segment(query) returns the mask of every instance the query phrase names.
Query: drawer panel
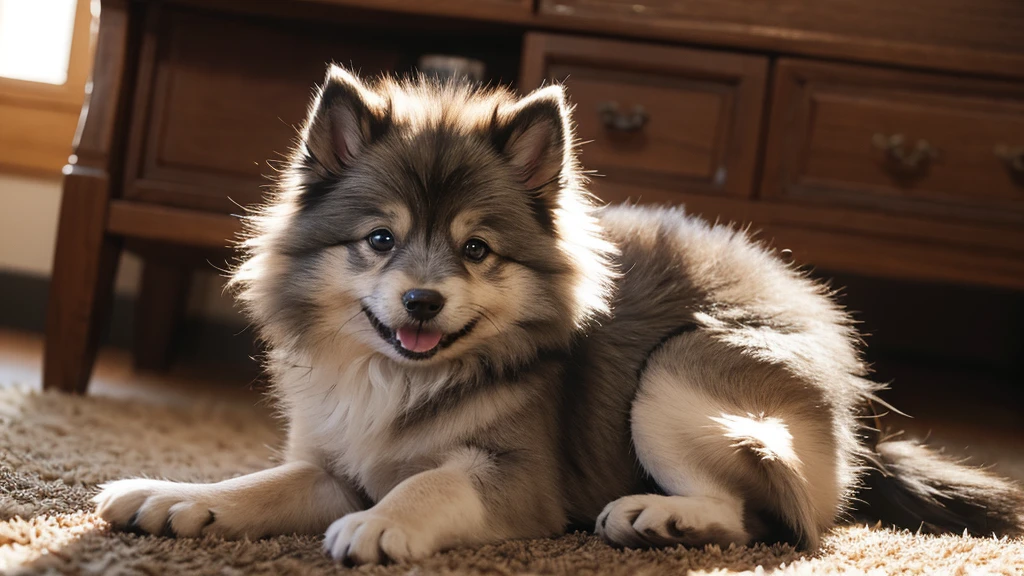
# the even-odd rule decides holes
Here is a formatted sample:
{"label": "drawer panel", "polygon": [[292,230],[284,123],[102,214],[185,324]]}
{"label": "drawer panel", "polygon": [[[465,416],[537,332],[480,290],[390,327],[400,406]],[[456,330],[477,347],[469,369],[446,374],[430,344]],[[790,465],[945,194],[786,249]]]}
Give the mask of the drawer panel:
{"label": "drawer panel", "polygon": [[268,163],[284,158],[306,113],[313,86],[323,80],[327,61],[350,63],[365,73],[394,70],[399,57],[397,49],[353,31],[283,22],[273,23],[181,9],[167,9],[153,13],[144,44],[127,166],[125,197],[178,206],[237,213],[237,205],[260,201],[266,175],[275,173]]}
{"label": "drawer panel", "polygon": [[831,0],[826,2],[803,0],[775,0],[771,2],[751,2],[747,0],[539,0],[539,13],[586,20],[599,20],[644,25],[657,28],[696,27],[696,23],[728,25],[828,34],[837,37],[873,39],[903,42],[944,44],[982,50],[1024,52],[1024,37],[1019,33],[1024,24],[1024,5],[1017,0],[972,0],[969,8],[960,0]]}
{"label": "drawer panel", "polygon": [[937,58],[948,57],[941,64],[974,71],[978,67],[994,68],[1020,76],[1020,62],[1024,54],[1024,3],[1019,0],[852,0],[778,0],[754,2],[747,0],[539,0],[538,11],[542,17],[559,24],[604,28],[615,33],[641,34],[692,41],[725,42],[778,51],[808,50],[832,56],[893,60],[924,66],[935,66]]}
{"label": "drawer panel", "polygon": [[765,197],[845,204],[990,221],[1024,221],[1024,171],[1014,163],[1024,161],[1024,88],[1006,84],[866,68],[787,60],[779,63],[763,193]]}
{"label": "drawer panel", "polygon": [[564,82],[573,103],[584,168],[598,172],[591,185],[594,191],[609,200],[619,200],[629,196],[644,201],[644,188],[660,192],[649,196],[664,198],[663,192],[702,192],[746,197],[751,194],[760,130],[767,65],[765,58],[610,41],[532,34],[527,37],[523,58],[524,74],[520,84],[527,90],[548,81]]}

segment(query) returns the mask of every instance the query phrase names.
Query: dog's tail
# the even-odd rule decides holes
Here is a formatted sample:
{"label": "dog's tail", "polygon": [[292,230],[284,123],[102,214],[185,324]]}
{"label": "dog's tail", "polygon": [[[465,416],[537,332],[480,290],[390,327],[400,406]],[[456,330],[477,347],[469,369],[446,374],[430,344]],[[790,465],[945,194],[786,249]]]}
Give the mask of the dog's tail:
{"label": "dog's tail", "polygon": [[870,471],[865,475],[854,513],[858,518],[927,533],[967,533],[978,536],[1011,536],[1024,535],[1024,493],[1019,486],[984,469],[965,465],[919,442],[903,440],[879,442],[867,457],[871,462]]}

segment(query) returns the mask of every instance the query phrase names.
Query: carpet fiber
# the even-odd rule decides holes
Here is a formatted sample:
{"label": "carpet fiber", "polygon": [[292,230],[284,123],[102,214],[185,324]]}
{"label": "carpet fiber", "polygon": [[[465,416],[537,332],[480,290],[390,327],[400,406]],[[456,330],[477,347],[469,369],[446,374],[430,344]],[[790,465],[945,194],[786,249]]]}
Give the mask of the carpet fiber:
{"label": "carpet fiber", "polygon": [[[318,537],[279,537],[250,542],[143,537],[111,532],[106,524],[91,514],[88,501],[99,482],[136,475],[183,480],[217,480],[267,467],[280,440],[272,423],[255,412],[211,405],[174,408],[100,398],[80,398],[0,389],[0,572],[7,574],[255,574],[348,572],[321,554]],[[880,528],[844,527],[828,537],[822,550],[809,558],[785,546],[768,546],[642,551],[614,550],[588,534],[578,533],[555,539],[508,542],[475,550],[456,550],[413,564],[357,569],[354,574],[674,574],[697,573],[864,574],[1024,574],[1024,540],[922,536]]]}

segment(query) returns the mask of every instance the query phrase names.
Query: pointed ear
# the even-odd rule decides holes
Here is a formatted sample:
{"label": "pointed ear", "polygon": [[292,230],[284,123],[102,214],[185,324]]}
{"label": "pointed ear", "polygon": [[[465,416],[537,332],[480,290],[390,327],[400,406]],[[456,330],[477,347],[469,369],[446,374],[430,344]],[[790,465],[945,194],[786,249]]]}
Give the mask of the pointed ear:
{"label": "pointed ear", "polygon": [[571,162],[571,131],[570,114],[562,86],[553,85],[536,90],[513,105],[496,111],[492,133],[493,142],[497,148],[519,172],[526,188],[535,189],[558,179]]}
{"label": "pointed ear", "polygon": [[336,175],[343,171],[371,143],[382,136],[388,128],[390,115],[386,104],[381,97],[368,88],[354,75],[340,67],[331,64],[323,86],[312,103],[303,139],[310,156],[330,173]]}

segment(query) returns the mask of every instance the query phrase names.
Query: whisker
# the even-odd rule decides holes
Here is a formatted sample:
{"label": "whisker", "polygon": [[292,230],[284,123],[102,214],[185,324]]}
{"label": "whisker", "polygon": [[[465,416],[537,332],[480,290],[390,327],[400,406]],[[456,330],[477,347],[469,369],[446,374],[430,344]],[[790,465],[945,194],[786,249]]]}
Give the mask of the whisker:
{"label": "whisker", "polygon": [[331,344],[335,343],[337,339],[341,334],[343,329],[353,320],[362,313],[361,309],[354,314],[350,318],[340,325],[337,331],[336,331],[331,339]]}
{"label": "whisker", "polygon": [[501,334],[501,330],[494,321],[491,317],[487,310],[481,305],[475,304],[470,304],[471,308],[478,313],[489,322],[490,322],[497,332]]}

